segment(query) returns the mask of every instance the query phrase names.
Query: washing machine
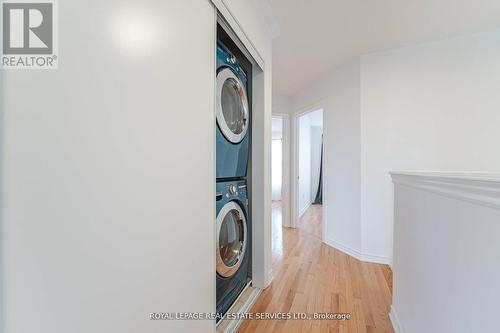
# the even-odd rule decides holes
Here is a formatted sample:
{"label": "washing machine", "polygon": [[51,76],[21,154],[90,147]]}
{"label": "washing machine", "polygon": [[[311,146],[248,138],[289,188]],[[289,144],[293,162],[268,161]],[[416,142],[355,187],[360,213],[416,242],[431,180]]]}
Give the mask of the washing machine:
{"label": "washing machine", "polygon": [[217,314],[224,315],[236,300],[247,284],[250,280],[250,262],[251,224],[248,217],[248,204],[247,185],[245,180],[220,182],[216,184],[216,273],[216,295],[217,301],[216,306]]}
{"label": "washing machine", "polygon": [[246,177],[249,157],[249,142],[250,110],[248,95],[248,82],[246,74],[242,66],[238,60],[223,43],[217,42],[217,49],[216,103],[216,119],[217,123],[216,144],[216,179],[239,178]]}

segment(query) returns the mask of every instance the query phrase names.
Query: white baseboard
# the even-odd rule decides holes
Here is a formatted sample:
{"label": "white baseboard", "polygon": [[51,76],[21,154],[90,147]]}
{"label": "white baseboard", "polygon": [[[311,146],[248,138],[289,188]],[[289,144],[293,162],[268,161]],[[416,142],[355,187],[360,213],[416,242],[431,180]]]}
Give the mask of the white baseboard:
{"label": "white baseboard", "polygon": [[382,264],[392,265],[392,261],[391,258],[384,256],[363,253],[351,247],[345,245],[335,240],[327,239],[324,243],[334,248],[355,258],[361,261],[373,263]]}
{"label": "white baseboard", "polygon": [[243,322],[244,320],[242,315],[248,313],[262,291],[262,289],[256,288],[252,291],[252,292],[249,297],[245,302],[245,303],[237,312],[240,316],[235,320],[231,320],[230,322],[224,331],[224,333],[235,333]]}
{"label": "white baseboard", "polygon": [[364,253],[361,256],[361,260],[367,262],[382,264],[384,264],[389,265],[392,269],[392,262],[391,258],[384,256],[377,255]]}
{"label": "white baseboard", "polygon": [[389,317],[393,326],[395,333],[404,333],[402,326],[394,306],[391,306],[391,310],[389,314]]}
{"label": "white baseboard", "polygon": [[266,281],[266,285],[265,285],[264,289],[268,287],[272,282],[274,277],[272,269],[270,269],[267,275]]}
{"label": "white baseboard", "polygon": [[359,260],[361,260],[361,252],[357,251],[357,250],[343,244],[334,240],[330,239],[326,239],[325,243],[330,246],[338,250],[355,258]]}
{"label": "white baseboard", "polygon": [[299,213],[299,218],[303,216],[302,215],[306,212],[308,208],[310,208],[312,203],[310,201]]}

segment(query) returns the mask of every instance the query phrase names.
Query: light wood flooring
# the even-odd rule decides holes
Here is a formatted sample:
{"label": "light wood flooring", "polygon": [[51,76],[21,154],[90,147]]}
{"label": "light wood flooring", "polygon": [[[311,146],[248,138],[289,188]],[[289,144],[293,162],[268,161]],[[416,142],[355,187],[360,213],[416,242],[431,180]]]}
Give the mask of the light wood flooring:
{"label": "light wood flooring", "polygon": [[273,312],[298,312],[309,313],[320,312],[351,313],[351,319],[343,321],[333,320],[247,320],[240,326],[239,333],[291,332],[351,333],[394,332],[388,316],[392,295],[392,272],[388,266],[361,262],[321,242],[322,224],[322,206],[311,206],[300,219],[298,229],[281,228],[281,209],[279,203],[273,203],[273,269],[274,279],[271,285],[262,293],[252,309],[252,313]]}

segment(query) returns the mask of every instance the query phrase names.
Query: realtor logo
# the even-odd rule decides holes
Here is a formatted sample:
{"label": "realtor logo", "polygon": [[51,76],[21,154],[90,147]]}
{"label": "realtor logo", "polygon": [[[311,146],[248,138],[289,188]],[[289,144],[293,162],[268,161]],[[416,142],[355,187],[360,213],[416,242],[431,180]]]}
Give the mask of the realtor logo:
{"label": "realtor logo", "polygon": [[4,0],[2,5],[3,30],[2,35],[3,39],[2,44],[2,68],[24,69],[49,68],[57,68],[56,41],[56,37],[55,6],[54,2],[50,0],[41,1],[21,2],[17,0]]}

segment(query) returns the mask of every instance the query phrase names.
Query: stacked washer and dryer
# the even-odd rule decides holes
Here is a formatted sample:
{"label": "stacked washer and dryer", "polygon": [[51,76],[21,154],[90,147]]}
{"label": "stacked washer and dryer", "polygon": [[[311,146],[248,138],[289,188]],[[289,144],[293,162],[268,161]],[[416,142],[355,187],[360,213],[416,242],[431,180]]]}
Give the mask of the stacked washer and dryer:
{"label": "stacked washer and dryer", "polygon": [[249,103],[250,88],[249,83],[249,62],[227,36],[222,36],[219,32],[217,44],[216,107],[216,231],[216,296],[217,300],[216,309],[219,315],[224,315],[234,303],[251,279],[251,224],[249,216],[248,180],[247,173],[249,168],[251,103]]}

